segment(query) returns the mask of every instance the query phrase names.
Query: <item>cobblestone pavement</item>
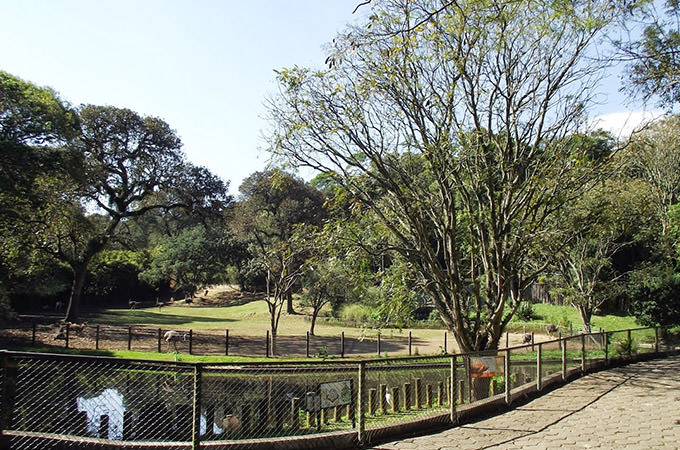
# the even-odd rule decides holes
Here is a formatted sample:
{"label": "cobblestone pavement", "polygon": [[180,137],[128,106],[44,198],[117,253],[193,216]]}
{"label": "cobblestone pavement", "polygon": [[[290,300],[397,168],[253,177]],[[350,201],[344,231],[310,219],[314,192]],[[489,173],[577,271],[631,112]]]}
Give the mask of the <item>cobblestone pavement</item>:
{"label": "cobblestone pavement", "polygon": [[376,449],[406,450],[415,449],[439,450],[458,449],[588,449],[680,449],[680,355],[669,358],[649,361],[587,375],[528,403],[501,415],[434,434],[392,442],[374,447]]}

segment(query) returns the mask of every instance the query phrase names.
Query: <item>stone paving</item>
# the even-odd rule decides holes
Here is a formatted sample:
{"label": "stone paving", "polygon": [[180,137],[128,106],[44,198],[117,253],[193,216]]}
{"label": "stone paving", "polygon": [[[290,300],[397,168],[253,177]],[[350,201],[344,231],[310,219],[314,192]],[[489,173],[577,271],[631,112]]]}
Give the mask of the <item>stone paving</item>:
{"label": "stone paving", "polygon": [[680,449],[680,355],[667,358],[638,363],[587,375],[528,403],[495,417],[457,427],[435,434],[402,440],[376,446],[373,449],[391,450],[503,449],[676,449]]}

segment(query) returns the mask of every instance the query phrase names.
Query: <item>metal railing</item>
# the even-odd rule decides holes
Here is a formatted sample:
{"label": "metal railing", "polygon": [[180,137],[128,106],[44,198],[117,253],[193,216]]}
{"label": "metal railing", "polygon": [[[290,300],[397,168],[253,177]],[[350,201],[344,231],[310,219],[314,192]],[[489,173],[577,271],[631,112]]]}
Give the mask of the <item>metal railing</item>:
{"label": "metal railing", "polygon": [[656,354],[676,349],[675,344],[661,329],[642,328],[630,330],[585,334],[488,352],[416,357],[321,361],[246,363],[205,363],[159,362],[98,357],[0,351],[1,425],[0,447],[16,449],[55,448],[122,448],[134,442],[134,448],[265,448],[274,440],[286,439],[288,448],[309,445],[309,439],[331,439],[334,447],[365,445],[411,430],[449,426],[463,416],[511,404],[516,396],[539,391],[554,383],[563,382],[573,375],[607,366],[610,362],[630,360],[643,353]]}

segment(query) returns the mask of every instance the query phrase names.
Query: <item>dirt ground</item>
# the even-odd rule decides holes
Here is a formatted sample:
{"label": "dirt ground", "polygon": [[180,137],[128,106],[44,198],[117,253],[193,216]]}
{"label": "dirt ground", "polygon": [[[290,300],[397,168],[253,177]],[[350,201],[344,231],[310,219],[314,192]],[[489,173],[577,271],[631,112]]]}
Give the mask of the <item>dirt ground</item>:
{"label": "dirt ground", "polygon": [[[248,332],[230,330],[227,337],[227,330],[194,330],[189,333],[181,329],[182,339],[178,342],[167,342],[164,337],[165,333],[173,328],[166,326],[157,327],[142,325],[123,326],[88,324],[81,328],[69,330],[67,343],[65,330],[59,325],[60,315],[53,312],[51,315],[27,316],[0,331],[0,347],[28,346],[45,347],[66,347],[78,349],[127,350],[154,352],[169,352],[190,353],[198,355],[266,356],[266,334],[255,330]],[[409,329],[400,333],[388,332],[380,336],[380,344],[376,337],[366,338],[347,336],[342,340],[339,331],[337,336],[330,336],[326,333],[322,336],[310,336],[308,345],[305,334],[277,336],[277,356],[369,356],[379,354],[383,356],[414,355],[431,355],[458,351],[451,332],[444,343],[444,329],[439,337],[435,337],[436,331],[412,329],[409,349]],[[181,307],[192,308],[241,305],[262,298],[262,294],[243,292],[232,286],[213,286],[201,291],[189,304],[182,300],[175,300],[169,307]],[[509,344],[513,346],[522,344],[522,334],[509,334]],[[536,335],[535,342],[546,341],[550,336]],[[142,302],[139,307],[156,307]],[[506,346],[503,340],[501,347]]]}

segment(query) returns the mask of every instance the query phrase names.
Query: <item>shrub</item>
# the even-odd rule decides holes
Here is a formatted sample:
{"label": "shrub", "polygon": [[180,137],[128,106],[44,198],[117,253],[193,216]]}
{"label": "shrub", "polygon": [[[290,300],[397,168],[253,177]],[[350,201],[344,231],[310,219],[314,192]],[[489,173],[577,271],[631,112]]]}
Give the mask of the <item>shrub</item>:
{"label": "shrub", "polygon": [[528,322],[536,318],[536,315],[534,311],[532,303],[526,301],[520,302],[517,312],[517,316],[520,320]]}
{"label": "shrub", "polygon": [[376,311],[369,306],[358,303],[351,304],[345,305],[340,309],[339,315],[342,320],[358,324],[367,323],[371,323],[375,316]]}

